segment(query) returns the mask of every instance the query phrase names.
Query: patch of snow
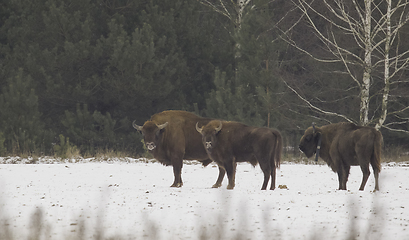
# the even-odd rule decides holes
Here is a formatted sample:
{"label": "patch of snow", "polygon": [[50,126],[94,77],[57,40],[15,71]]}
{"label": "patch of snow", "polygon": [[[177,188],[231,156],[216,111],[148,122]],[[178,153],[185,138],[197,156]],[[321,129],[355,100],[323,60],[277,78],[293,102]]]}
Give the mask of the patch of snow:
{"label": "patch of snow", "polygon": [[[7,226],[15,239],[24,239],[30,236],[33,213],[39,214],[44,227],[42,235],[44,239],[78,238],[84,228],[86,238],[94,238],[94,234],[100,230],[103,237],[163,239],[198,239],[202,237],[212,239],[232,239],[241,237],[247,239],[345,239],[351,236],[361,239],[409,239],[409,233],[409,169],[399,164],[384,164],[380,176],[380,192],[372,192],[374,185],[373,175],[369,178],[364,191],[358,191],[362,176],[360,167],[352,167],[348,183],[348,191],[338,191],[338,178],[327,165],[283,164],[277,172],[276,191],[260,191],[264,176],[259,167],[253,167],[248,163],[239,164],[237,168],[235,190],[227,190],[227,176],[223,182],[223,186],[218,189],[211,188],[218,176],[218,169],[214,164],[204,167],[198,164],[184,164],[182,175],[184,183],[183,188],[169,188],[173,181],[173,172],[171,167],[166,167],[152,160],[125,158],[101,162],[95,159],[84,159],[76,163],[50,158],[38,158],[36,164],[0,164],[0,219],[7,219]],[[22,163],[27,161],[10,157],[0,159],[2,163]]]}

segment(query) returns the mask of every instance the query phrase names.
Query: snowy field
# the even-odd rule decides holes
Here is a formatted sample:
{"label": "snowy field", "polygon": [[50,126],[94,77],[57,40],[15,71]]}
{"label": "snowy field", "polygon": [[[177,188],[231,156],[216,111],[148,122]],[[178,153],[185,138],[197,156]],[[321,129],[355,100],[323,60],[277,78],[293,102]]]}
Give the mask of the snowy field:
{"label": "snowy field", "polygon": [[197,164],[184,164],[182,176],[184,183],[183,188],[169,188],[173,181],[173,169],[153,162],[142,162],[135,159],[128,159],[128,161],[44,164],[0,164],[0,236],[10,235],[15,239],[25,239],[29,236],[38,235],[43,239],[223,239],[343,239],[351,238],[360,239],[409,239],[409,164],[384,164],[380,177],[380,192],[373,193],[374,179],[372,174],[363,192],[358,191],[362,175],[359,167],[352,167],[347,187],[349,191],[338,191],[337,175],[325,165],[283,164],[278,172],[277,185],[282,185],[281,189],[261,191],[262,173],[259,167],[253,168],[249,163],[238,164],[235,190],[226,190],[227,182],[225,177],[222,188],[216,189],[211,188],[217,178],[218,170],[214,164],[205,168]]}

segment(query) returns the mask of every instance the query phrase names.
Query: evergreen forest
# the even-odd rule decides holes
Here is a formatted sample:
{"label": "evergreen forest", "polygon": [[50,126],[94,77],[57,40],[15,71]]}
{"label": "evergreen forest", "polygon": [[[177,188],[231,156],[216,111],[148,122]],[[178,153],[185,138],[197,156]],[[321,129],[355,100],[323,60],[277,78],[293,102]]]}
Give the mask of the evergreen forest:
{"label": "evergreen forest", "polygon": [[[206,0],[2,0],[0,4],[0,156],[17,155],[64,155],[67,148],[76,148],[81,155],[92,156],[101,151],[121,152],[129,156],[141,156],[144,152],[141,135],[131,126],[134,119],[140,126],[154,114],[166,110],[186,110],[202,116],[242,122],[250,125],[274,127],[281,131],[287,148],[297,152],[298,141],[305,129],[315,122],[318,126],[343,121],[350,121],[359,125],[378,126],[384,137],[385,148],[392,147],[409,150],[409,40],[408,6],[406,1],[392,1],[392,14],[388,14],[388,0],[371,0],[371,33],[368,41],[359,38],[361,32],[351,29],[364,21],[360,13],[366,10],[363,1],[326,1],[248,0],[244,1]],[[371,46],[371,56],[364,46]],[[368,78],[367,86],[360,82]],[[348,25],[344,19],[352,19]],[[365,101],[365,90],[369,93]]]}

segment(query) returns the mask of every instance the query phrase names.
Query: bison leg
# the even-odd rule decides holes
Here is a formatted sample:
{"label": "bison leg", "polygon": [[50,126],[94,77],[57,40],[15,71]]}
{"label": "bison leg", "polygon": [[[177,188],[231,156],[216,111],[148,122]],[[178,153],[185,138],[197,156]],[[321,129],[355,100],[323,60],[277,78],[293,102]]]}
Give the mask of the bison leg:
{"label": "bison leg", "polygon": [[275,164],[272,168],[271,173],[271,182],[272,180],[270,190],[274,190],[275,188],[276,173],[276,169]]}
{"label": "bison leg", "polygon": [[213,188],[218,188],[222,186],[222,182],[225,174],[226,172],[223,168],[219,166],[219,174],[218,178],[216,182],[212,187]]}
{"label": "bison leg", "polygon": [[361,169],[363,174],[363,176],[360,188],[358,189],[361,191],[363,191],[370,174],[369,165],[364,165],[366,166],[361,165]]}
{"label": "bison leg", "polygon": [[339,186],[338,190],[342,190],[346,190],[346,188],[344,189],[344,184],[343,186],[344,178],[344,172],[343,168],[341,164],[339,164],[338,167],[337,171],[338,177]]}
{"label": "bison leg", "polygon": [[350,171],[350,166],[346,165],[344,165],[344,166],[343,170],[344,168],[343,183],[342,181],[343,190],[347,190],[347,182],[349,177]]}
{"label": "bison leg", "polygon": [[270,165],[271,169],[271,174],[270,172],[271,178],[271,185],[270,190],[274,190],[275,189],[276,177],[276,166],[275,157],[275,155],[274,151],[271,155]]}
{"label": "bison leg", "polygon": [[261,190],[266,190],[270,177],[271,171],[271,169],[269,165],[269,161],[268,163],[267,160],[263,158],[259,158],[259,163],[260,167],[262,170],[264,175],[264,179],[263,184]]}
{"label": "bison leg", "polygon": [[379,170],[375,167],[373,167],[374,174],[375,180],[375,187],[374,191],[379,191],[379,185],[378,181],[379,177]]}
{"label": "bison leg", "polygon": [[346,176],[345,172],[343,168],[339,169],[338,169],[337,175],[338,173],[339,189],[340,190],[347,190],[346,187]]}
{"label": "bison leg", "polygon": [[182,179],[181,176],[181,172],[183,161],[181,160],[179,161],[172,161],[173,170],[174,174],[174,181],[171,187],[182,187],[183,185]]}
{"label": "bison leg", "polygon": [[228,178],[228,184],[227,189],[233,189],[235,186],[235,176],[236,166],[236,162],[231,161],[230,163],[225,163],[225,168]]}
{"label": "bison leg", "polygon": [[348,179],[350,168],[350,166],[344,164],[343,161],[339,160],[338,159],[337,170],[339,185],[339,190],[347,190],[346,184]]}
{"label": "bison leg", "polygon": [[264,179],[263,184],[261,190],[266,190],[270,177],[270,171],[268,172],[263,172],[264,174]]}
{"label": "bison leg", "polygon": [[347,190],[343,188],[343,178],[342,174],[343,176],[342,170],[338,170],[337,175],[338,173],[339,188],[339,190]]}

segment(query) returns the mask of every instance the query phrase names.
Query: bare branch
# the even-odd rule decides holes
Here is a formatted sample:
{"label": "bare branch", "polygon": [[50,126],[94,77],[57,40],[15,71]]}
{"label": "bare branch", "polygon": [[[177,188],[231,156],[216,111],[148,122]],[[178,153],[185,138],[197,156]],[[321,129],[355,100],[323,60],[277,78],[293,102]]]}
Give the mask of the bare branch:
{"label": "bare branch", "polygon": [[287,87],[292,91],[303,101],[311,108],[323,114],[340,117],[351,123],[355,123],[355,122],[344,115],[332,112],[329,112],[321,109],[317,107],[312,104],[307,100],[300,95],[297,91],[290,86],[288,84],[283,78],[282,80]]}
{"label": "bare branch", "polygon": [[409,80],[404,80],[402,81],[398,80],[400,81],[395,81],[391,82],[391,85],[403,83],[409,83]]}
{"label": "bare branch", "polygon": [[[280,29],[280,31],[284,34],[280,36],[284,41],[293,47],[294,47],[300,51],[306,54],[316,61],[328,63],[333,63],[340,62],[340,60],[338,59],[324,59],[315,57],[314,55],[304,49],[300,47],[284,32]],[[286,37],[283,37],[284,36]]]}
{"label": "bare branch", "polygon": [[403,109],[392,112],[391,112],[387,115],[395,115],[399,113],[401,113],[407,110],[409,110],[409,106],[408,106],[404,108]]}
{"label": "bare branch", "polygon": [[[352,8],[348,8],[343,0],[323,0],[319,2],[327,7],[325,13],[314,7],[314,0],[292,0],[293,4],[301,11],[302,15],[326,49],[332,56],[326,59],[304,49],[293,40],[287,31],[282,31],[281,37],[289,44],[317,61],[325,63],[342,63],[344,70],[360,88],[360,96],[361,101],[360,112],[360,120],[362,125],[367,125],[370,99],[380,93],[382,94],[382,103],[374,108],[380,110],[381,114],[376,111],[371,118],[371,122],[375,122],[378,129],[384,124],[387,116],[407,111],[409,107],[405,107],[400,110],[387,114],[390,92],[390,85],[405,82],[398,79],[397,75],[409,69],[409,50],[401,51],[400,33],[402,29],[409,21],[409,0],[392,0],[380,1],[368,0],[362,1],[352,0]],[[371,95],[370,91],[375,71],[383,65],[384,71],[384,87],[382,91]],[[288,88],[292,91],[309,107],[321,113],[341,117],[351,122],[349,118],[340,114],[326,111],[317,107],[301,95],[284,81]],[[354,39],[354,46],[343,44],[337,32],[338,30]],[[330,26],[325,32],[317,25],[316,16],[327,22]],[[358,66],[363,72],[360,80],[353,69],[353,65]],[[360,54],[356,54],[356,46],[360,48]],[[391,48],[395,52],[390,52]],[[371,62],[375,60],[375,65]]]}
{"label": "bare branch", "polygon": [[222,0],[218,0],[220,1],[221,9],[217,6],[208,0],[198,0],[200,3],[211,8],[212,9],[216,12],[221,14],[225,16],[232,21],[234,21],[230,13],[227,9],[225,5]]}
{"label": "bare branch", "polygon": [[[284,31],[278,27],[281,22],[283,22],[290,12],[292,12],[299,8],[295,7],[289,11],[276,23],[274,27],[276,28],[285,35],[287,36],[287,35],[294,27],[298,25],[301,20],[303,19],[304,15],[304,13],[299,17],[297,21],[285,31]],[[279,39],[285,40],[281,34],[279,37],[273,40],[272,39],[272,43]]]}
{"label": "bare branch", "polygon": [[[360,82],[354,75],[351,71],[349,67],[348,63],[340,51],[340,48],[337,47],[336,49],[337,49],[339,57],[343,63],[350,77],[356,82],[358,86],[361,86],[361,83]],[[336,42],[335,36],[333,36],[333,40],[336,45],[337,45],[337,40]]]}
{"label": "bare branch", "polygon": [[[337,51],[352,56],[355,60],[359,62],[363,62],[363,60],[357,55],[346,49],[341,47],[332,40],[327,37],[328,36],[323,35],[316,25],[314,21],[313,21],[308,13],[308,10],[311,10],[330,23],[334,26],[340,29],[345,31],[350,32],[355,36],[356,34],[357,39],[364,39],[364,36],[359,35],[359,31],[355,31],[354,28],[350,29],[341,26],[336,23],[317,11],[313,8],[304,0],[299,0],[299,8],[304,14],[317,36],[327,47],[331,52],[331,48],[337,48]],[[340,60],[326,60],[320,59],[321,62],[340,62]],[[350,25],[353,25],[352,22],[347,19],[344,20]],[[326,3],[328,8],[330,8],[330,11],[334,11],[328,3]],[[292,45],[306,53],[312,56],[312,54],[309,54],[293,44]],[[314,59],[318,60],[315,56]]]}
{"label": "bare branch", "polygon": [[[408,133],[409,135],[409,131],[408,131],[401,129],[392,128],[388,126],[386,125],[388,124],[383,124],[385,125],[380,126],[387,129],[390,131],[397,132]],[[407,123],[406,121],[405,123]]]}
{"label": "bare branch", "polygon": [[364,10],[360,8],[359,4],[357,4],[356,0],[353,0],[353,3],[356,10],[360,18],[362,23],[365,22],[365,18],[362,13]]}

